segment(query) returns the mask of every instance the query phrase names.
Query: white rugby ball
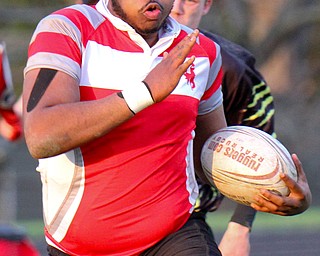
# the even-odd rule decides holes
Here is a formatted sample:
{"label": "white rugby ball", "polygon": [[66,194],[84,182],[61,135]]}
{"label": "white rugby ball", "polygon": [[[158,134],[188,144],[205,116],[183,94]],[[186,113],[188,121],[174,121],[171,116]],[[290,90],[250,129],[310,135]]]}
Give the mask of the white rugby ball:
{"label": "white rugby ball", "polygon": [[204,171],[211,184],[215,186],[227,197],[237,202],[246,205],[250,205],[253,201],[254,196],[259,193],[261,188],[269,190],[280,195],[288,195],[290,192],[285,183],[280,179],[279,175],[281,172],[287,174],[297,182],[297,172],[289,152],[279,141],[267,133],[255,128],[244,126],[230,126],[219,130],[210,137],[205,143],[202,149],[201,156],[201,162]]}

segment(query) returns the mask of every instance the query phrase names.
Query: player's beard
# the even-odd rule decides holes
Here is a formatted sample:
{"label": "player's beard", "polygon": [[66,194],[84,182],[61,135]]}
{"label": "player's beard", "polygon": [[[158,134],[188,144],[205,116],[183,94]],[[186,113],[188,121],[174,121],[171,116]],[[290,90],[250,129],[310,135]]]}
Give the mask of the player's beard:
{"label": "player's beard", "polygon": [[[136,24],[135,26],[135,22],[132,22],[128,17],[120,5],[119,5],[117,0],[111,0],[112,4],[113,10],[119,18],[123,20],[136,30],[137,33],[141,35],[147,35],[155,33],[159,31],[160,29],[165,23],[166,18],[169,16],[170,12],[169,13],[165,18],[159,25],[154,27],[141,29]],[[172,7],[173,9],[173,6]]]}

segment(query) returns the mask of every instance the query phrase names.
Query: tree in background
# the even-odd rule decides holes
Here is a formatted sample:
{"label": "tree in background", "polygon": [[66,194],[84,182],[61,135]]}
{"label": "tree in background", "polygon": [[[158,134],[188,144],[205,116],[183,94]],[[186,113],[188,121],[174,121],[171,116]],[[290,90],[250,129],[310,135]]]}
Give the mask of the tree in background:
{"label": "tree in background", "polygon": [[[319,132],[320,128],[320,74],[320,0],[280,0],[276,1],[234,0],[216,1],[215,6],[202,22],[202,27],[218,31],[221,35],[250,49],[256,57],[259,67],[271,88],[275,99],[276,111],[276,131],[280,140],[286,144],[288,148],[295,148],[296,152],[301,155],[301,159],[305,164],[305,170],[311,181],[311,190],[316,194],[320,189],[316,184],[320,181],[316,172],[320,167],[316,155],[319,150],[320,140]],[[313,203],[320,204],[320,198],[315,198]]]}
{"label": "tree in background", "polygon": [[255,55],[259,64],[265,72],[267,79],[269,78],[272,86],[275,93],[280,92],[285,92],[293,86],[298,95],[303,94],[306,99],[308,99],[320,96],[320,79],[319,75],[320,71],[320,36],[318,32],[320,23],[320,0],[290,0],[268,1],[240,0],[238,1],[228,0],[218,1],[203,21],[202,26],[210,28],[214,27],[214,31],[218,31],[222,35],[250,49]]}

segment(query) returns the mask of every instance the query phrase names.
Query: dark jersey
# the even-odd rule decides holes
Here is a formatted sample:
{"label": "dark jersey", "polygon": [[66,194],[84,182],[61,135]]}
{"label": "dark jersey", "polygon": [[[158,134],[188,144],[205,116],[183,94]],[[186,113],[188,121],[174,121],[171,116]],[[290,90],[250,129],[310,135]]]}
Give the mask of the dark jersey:
{"label": "dark jersey", "polygon": [[[255,58],[249,51],[239,45],[232,42],[220,36],[204,31],[201,32],[220,45],[222,58],[222,68],[224,73],[222,86],[224,107],[226,119],[228,126],[235,125],[242,125],[254,127],[269,133],[275,137],[274,128],[274,104],[270,89],[265,80],[255,67]],[[218,192],[213,190],[211,186],[199,183],[200,195],[198,204],[196,210],[204,212],[215,211],[219,206],[224,197]],[[251,227],[255,214],[255,210],[250,207],[238,204],[235,212],[231,220],[246,226]]]}
{"label": "dark jersey", "polygon": [[255,67],[255,58],[250,52],[239,45],[229,41],[223,37],[206,32],[204,32],[205,35],[215,41],[220,45],[223,62],[222,66],[224,74],[222,87],[223,93],[225,114],[228,125],[244,125],[254,127],[264,131],[274,136],[274,105],[273,98],[270,91],[270,87],[266,83],[262,76]]}

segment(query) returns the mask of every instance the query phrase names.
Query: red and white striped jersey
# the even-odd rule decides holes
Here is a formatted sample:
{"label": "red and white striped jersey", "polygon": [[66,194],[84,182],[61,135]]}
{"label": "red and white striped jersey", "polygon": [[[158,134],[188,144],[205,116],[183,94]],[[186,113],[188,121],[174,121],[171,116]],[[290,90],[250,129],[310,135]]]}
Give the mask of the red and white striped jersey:
{"label": "red and white striped jersey", "polygon": [[[71,151],[54,157],[39,160],[38,170],[41,174],[43,186],[43,201],[46,238],[48,243],[71,255],[137,255],[183,225],[189,217],[198,194],[198,189],[195,177],[192,156],[195,121],[198,114],[206,114],[222,104],[221,81],[221,60],[219,47],[210,40],[201,35],[188,57],[196,56],[194,63],[182,77],[176,88],[168,98],[141,111],[128,121],[119,126],[104,136]],[[30,43],[28,63],[25,72],[35,68],[51,68],[65,72],[79,81],[81,101],[93,100],[102,98],[141,82],[151,70],[162,60],[164,51],[169,51],[192,30],[181,26],[169,16],[165,25],[159,32],[159,41],[151,48],[139,34],[130,26],[110,13],[105,0],[99,2],[96,6],[76,5],[55,12],[42,20],[37,27]],[[101,117],[101,122],[109,117]]]}

